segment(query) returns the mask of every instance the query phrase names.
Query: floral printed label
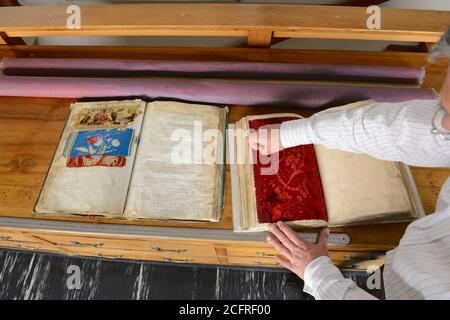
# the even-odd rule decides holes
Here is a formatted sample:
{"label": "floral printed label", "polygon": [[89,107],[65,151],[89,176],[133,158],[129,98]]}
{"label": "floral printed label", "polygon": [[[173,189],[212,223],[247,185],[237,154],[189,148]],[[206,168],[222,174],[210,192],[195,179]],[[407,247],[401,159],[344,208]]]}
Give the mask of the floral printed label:
{"label": "floral printed label", "polygon": [[135,118],[139,113],[138,108],[129,108],[107,107],[101,108],[86,108],[81,110],[78,114],[75,123],[75,127],[79,129],[85,128],[100,127],[125,127],[129,124],[133,122]]}
{"label": "floral printed label", "polygon": [[129,156],[131,144],[134,133],[133,129],[128,128],[126,129],[109,129],[93,130],[79,131],[77,132],[70,150],[69,157],[98,156],[108,155],[115,156]]}

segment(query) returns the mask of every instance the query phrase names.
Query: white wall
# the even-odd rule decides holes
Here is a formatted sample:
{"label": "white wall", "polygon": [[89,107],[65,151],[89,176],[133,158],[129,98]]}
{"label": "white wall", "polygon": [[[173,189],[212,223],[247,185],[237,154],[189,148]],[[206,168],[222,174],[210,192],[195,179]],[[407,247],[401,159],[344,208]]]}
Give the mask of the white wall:
{"label": "white wall", "polygon": [[450,11],[450,0],[390,0],[383,4],[382,6],[397,8],[423,9],[434,10],[441,10]]}

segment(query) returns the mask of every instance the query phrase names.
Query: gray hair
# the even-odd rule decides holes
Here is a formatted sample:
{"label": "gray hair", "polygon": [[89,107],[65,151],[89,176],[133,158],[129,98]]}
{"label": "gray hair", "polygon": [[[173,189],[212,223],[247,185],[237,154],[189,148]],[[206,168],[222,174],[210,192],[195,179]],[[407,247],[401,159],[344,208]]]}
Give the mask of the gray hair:
{"label": "gray hair", "polygon": [[450,27],[449,27],[439,41],[432,46],[431,52],[428,58],[428,62],[434,63],[437,59],[441,57],[445,57],[450,58]]}

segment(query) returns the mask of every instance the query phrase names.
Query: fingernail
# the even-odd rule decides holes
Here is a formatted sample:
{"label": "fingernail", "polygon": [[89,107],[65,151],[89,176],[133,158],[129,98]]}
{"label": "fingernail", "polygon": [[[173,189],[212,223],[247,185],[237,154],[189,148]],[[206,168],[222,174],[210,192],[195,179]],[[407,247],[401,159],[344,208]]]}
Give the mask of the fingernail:
{"label": "fingernail", "polygon": [[273,239],[269,236],[267,236],[266,239],[267,241],[271,241]]}
{"label": "fingernail", "polygon": [[274,227],[273,224],[271,224],[268,226],[268,230],[273,231]]}

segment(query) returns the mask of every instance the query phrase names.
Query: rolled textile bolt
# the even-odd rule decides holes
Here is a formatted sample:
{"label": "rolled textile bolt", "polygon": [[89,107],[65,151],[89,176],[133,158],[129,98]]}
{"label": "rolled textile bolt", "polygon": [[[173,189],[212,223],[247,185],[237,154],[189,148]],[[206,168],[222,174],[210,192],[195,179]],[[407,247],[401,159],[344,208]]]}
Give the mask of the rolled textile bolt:
{"label": "rolled textile bolt", "polygon": [[110,59],[97,59],[29,58],[12,58],[4,57],[0,63],[2,74],[16,76],[47,76],[70,77],[112,77],[129,76],[148,77],[152,76],[173,77],[184,77],[210,79],[214,78],[229,79],[276,79],[314,81],[345,81],[416,84],[420,84],[425,72],[422,67],[403,67],[359,65],[310,64],[296,63],[253,62],[233,61],[195,61],[183,60],[177,61]]}

